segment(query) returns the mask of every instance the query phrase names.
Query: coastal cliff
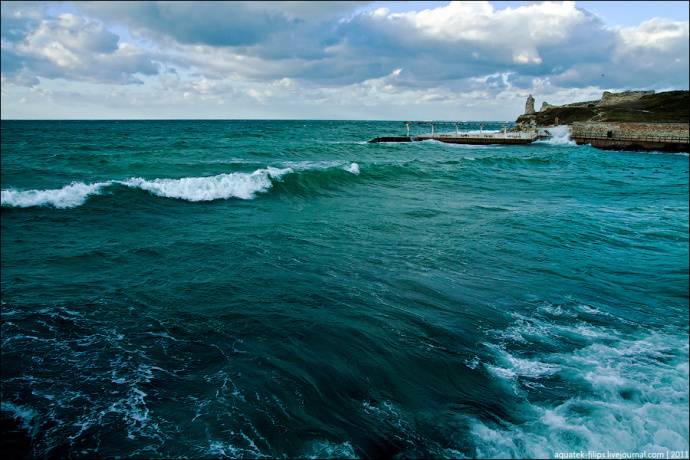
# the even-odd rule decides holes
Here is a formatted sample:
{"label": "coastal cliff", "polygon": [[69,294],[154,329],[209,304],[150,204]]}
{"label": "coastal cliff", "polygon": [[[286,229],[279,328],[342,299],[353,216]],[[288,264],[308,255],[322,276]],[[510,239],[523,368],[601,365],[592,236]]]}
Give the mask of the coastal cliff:
{"label": "coastal cliff", "polygon": [[552,126],[556,124],[565,124],[570,125],[576,122],[624,122],[647,123],[690,123],[690,91],[673,91],[658,93],[651,91],[629,91],[621,93],[604,92],[601,100],[575,103],[559,106],[550,105],[544,102],[539,112],[533,110],[533,97],[528,98],[528,105],[532,102],[532,107],[526,107],[525,113],[516,120],[516,124],[535,124],[539,126]]}

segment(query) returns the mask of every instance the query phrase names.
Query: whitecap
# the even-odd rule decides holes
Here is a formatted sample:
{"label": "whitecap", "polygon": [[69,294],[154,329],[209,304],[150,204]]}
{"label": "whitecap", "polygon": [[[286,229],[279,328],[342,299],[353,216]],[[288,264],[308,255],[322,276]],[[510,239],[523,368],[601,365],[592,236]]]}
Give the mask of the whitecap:
{"label": "whitecap", "polygon": [[20,427],[29,431],[32,436],[36,434],[38,430],[38,427],[35,421],[37,414],[33,409],[30,409],[23,406],[16,405],[7,401],[3,401],[0,405],[2,411],[10,413],[12,417],[20,422]]}
{"label": "whitecap", "polygon": [[488,371],[498,377],[508,379],[513,379],[517,377],[537,378],[539,377],[550,376],[561,370],[560,366],[542,362],[537,360],[522,359],[514,356],[506,352],[500,352],[499,361],[499,365],[495,365],[485,364]]}
{"label": "whitecap", "polygon": [[284,174],[292,172],[291,168],[281,169],[269,167],[270,168],[257,170],[252,173],[236,173],[224,174],[208,177],[187,177],[179,179],[162,179],[146,180],[142,178],[132,178],[121,183],[126,186],[145,190],[162,197],[182,199],[193,202],[232,198],[253,199],[257,193],[265,192],[272,187],[272,179],[279,179]]}
{"label": "whitecap", "polygon": [[360,169],[358,164],[356,163],[352,163],[348,166],[344,166],[343,169],[356,175],[357,175],[360,173]]}
{"label": "whitecap", "polygon": [[82,182],[73,182],[69,185],[59,189],[36,190],[20,191],[11,189],[0,192],[2,206],[25,207],[51,205],[57,208],[72,208],[83,204],[90,195],[94,194],[98,194],[101,188],[112,184],[113,181],[90,184],[86,184]]}
{"label": "whitecap", "polygon": [[[655,333],[624,339],[618,331],[583,328],[580,323],[569,328],[588,341],[588,345],[577,350],[533,356],[528,359],[510,354],[503,347],[487,344],[494,354],[495,364],[485,365],[490,374],[513,384],[513,389],[517,391],[518,377],[526,377],[546,385],[558,373],[559,386],[587,389],[567,394],[559,402],[539,399],[540,388],[519,383],[532,394],[520,408],[522,422],[514,425],[507,423],[500,426],[481,420],[473,421],[471,430],[478,457],[503,458],[549,458],[560,452],[586,451],[611,452],[660,452],[665,456],[670,452],[688,449],[688,352],[687,335]],[[567,332],[565,326],[555,332]]]}
{"label": "whitecap", "polygon": [[335,443],[325,440],[311,441],[306,443],[304,458],[324,459],[333,458],[339,459],[352,458],[358,458],[355,453],[354,448],[350,442]]}
{"label": "whitecap", "polygon": [[262,193],[271,188],[273,179],[279,179],[286,174],[294,171],[290,168],[280,168],[269,167],[249,173],[232,173],[206,177],[186,177],[178,179],[157,179],[149,180],[139,177],[133,177],[124,181],[111,181],[88,184],[81,182],[73,182],[69,185],[59,189],[35,190],[22,191],[13,189],[1,190],[1,206],[16,207],[26,207],[50,205],[56,208],[72,208],[84,204],[89,196],[100,193],[101,188],[115,184],[119,184],[132,188],[139,188],[150,192],[157,196],[182,199],[190,201],[207,201],[232,198],[253,199],[257,193]]}

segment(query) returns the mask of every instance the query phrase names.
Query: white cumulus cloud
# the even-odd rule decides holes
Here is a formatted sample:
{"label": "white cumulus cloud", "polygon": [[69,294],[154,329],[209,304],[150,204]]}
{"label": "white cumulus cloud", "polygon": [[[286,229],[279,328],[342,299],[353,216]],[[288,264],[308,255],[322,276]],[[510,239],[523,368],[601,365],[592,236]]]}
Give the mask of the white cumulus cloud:
{"label": "white cumulus cloud", "polygon": [[[3,116],[19,105],[29,110],[39,93],[26,93],[28,87],[52,89],[54,102],[79,93],[78,84],[94,84],[81,92],[92,107],[98,104],[99,96],[111,106],[115,99],[106,94],[129,94],[134,85],[142,89],[118,102],[123,111],[128,103],[141,114],[142,107],[156,107],[159,113],[188,113],[186,103],[200,108],[205,104],[228,104],[238,109],[232,115],[262,113],[257,107],[274,107],[268,117],[290,116],[290,108],[315,113],[356,114],[356,107],[367,107],[366,117],[389,110],[390,116],[402,116],[399,108],[414,107],[418,116],[435,117],[436,110],[489,107],[521,114],[527,93],[547,95],[553,103],[576,94],[633,89],[688,89],[688,20],[651,18],[635,27],[612,28],[576,2],[518,2],[501,7],[482,1],[423,4],[421,9],[402,12],[367,6],[370,2],[186,2],[148,1],[126,2],[2,2],[2,60]],[[50,83],[68,81],[69,90]],[[467,110],[458,117],[472,117]]]}

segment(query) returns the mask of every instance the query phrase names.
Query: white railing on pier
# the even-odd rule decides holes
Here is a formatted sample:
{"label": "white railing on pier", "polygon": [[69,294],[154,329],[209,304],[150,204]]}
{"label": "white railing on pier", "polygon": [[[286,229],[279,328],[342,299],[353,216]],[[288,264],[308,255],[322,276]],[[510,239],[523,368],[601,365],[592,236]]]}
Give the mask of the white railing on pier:
{"label": "white railing on pier", "polygon": [[[436,136],[434,130],[436,125],[454,125],[456,129],[455,137],[465,136],[459,133],[459,126],[478,126],[480,131],[479,136],[473,135],[469,137],[483,137],[487,135],[482,132],[485,126],[495,126],[500,125],[503,133],[507,135],[509,124],[505,123],[470,122],[459,122],[437,121],[406,121],[405,124],[407,128],[407,135],[410,136],[410,125],[431,125],[431,136]],[[494,138],[493,134],[488,134],[489,138]],[[532,127],[529,127],[531,133]]]}

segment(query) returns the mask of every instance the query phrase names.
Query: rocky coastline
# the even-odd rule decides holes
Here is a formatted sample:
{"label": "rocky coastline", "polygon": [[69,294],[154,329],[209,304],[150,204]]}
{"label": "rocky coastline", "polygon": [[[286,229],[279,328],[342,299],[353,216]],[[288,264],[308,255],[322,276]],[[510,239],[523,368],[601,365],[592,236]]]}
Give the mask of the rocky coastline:
{"label": "rocky coastline", "polygon": [[520,124],[542,126],[549,126],[566,124],[570,125],[576,122],[624,122],[647,123],[690,123],[690,91],[673,91],[657,93],[653,91],[628,91],[620,93],[612,93],[605,91],[600,100],[580,102],[557,106],[543,102],[541,108],[538,112],[534,110],[534,98],[530,95],[527,100],[525,113],[517,118],[516,123]]}
{"label": "rocky coastline", "polygon": [[571,138],[579,144],[589,144],[599,149],[614,150],[690,152],[689,142],[690,110],[690,91],[673,91],[658,93],[651,91],[627,91],[620,93],[613,93],[605,91],[600,100],[580,102],[557,106],[543,102],[541,108],[537,113],[534,108],[535,101],[531,94],[527,99],[524,114],[519,116],[516,121],[515,131],[524,131],[536,129],[540,132],[548,132],[549,127],[567,125],[571,133]]}

